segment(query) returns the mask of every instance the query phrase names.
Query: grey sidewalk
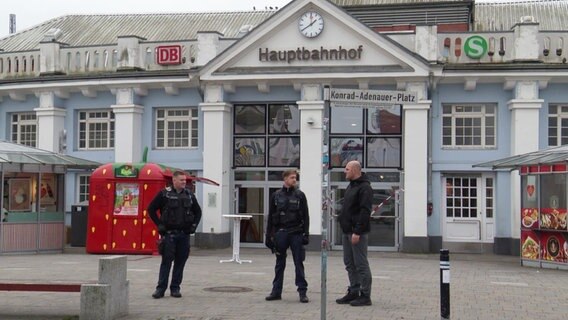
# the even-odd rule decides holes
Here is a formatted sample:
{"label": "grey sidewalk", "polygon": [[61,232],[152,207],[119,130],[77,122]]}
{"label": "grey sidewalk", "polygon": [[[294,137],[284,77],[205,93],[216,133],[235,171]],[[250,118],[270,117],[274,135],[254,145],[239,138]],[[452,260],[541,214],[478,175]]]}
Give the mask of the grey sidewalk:
{"label": "grey sidewalk", "polygon": [[[219,263],[220,259],[230,259],[231,250],[193,250],[186,268],[181,300],[168,296],[158,300],[150,298],[155,286],[160,260],[160,256],[128,256],[128,277],[130,281],[130,315],[122,319],[211,319],[320,319],[321,293],[321,258],[319,252],[309,252],[305,263],[308,283],[310,304],[299,304],[293,277],[293,262],[289,255],[282,301],[265,302],[264,297],[270,292],[275,258],[265,249],[241,249],[241,258],[253,260],[252,264]],[[451,254],[451,319],[566,319],[568,315],[568,271],[549,270],[521,267],[516,257]],[[328,261],[327,296],[327,319],[440,319],[439,294],[439,255],[415,255],[395,253],[370,253],[370,262],[373,273],[373,306],[356,308],[348,305],[337,305],[334,300],[345,293],[347,278],[343,266],[341,252],[331,252]],[[0,282],[17,279],[24,281],[56,281],[74,282],[97,280],[99,255],[77,254],[44,254],[40,255],[0,255]],[[0,319],[78,319],[80,293],[0,292]],[[236,289],[243,288],[243,292],[222,292]]]}

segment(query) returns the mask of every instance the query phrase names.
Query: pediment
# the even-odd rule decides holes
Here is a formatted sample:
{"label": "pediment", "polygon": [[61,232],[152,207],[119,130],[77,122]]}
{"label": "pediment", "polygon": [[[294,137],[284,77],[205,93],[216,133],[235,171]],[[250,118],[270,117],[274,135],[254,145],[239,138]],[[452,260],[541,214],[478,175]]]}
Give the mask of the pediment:
{"label": "pediment", "polygon": [[[424,76],[428,74],[428,67],[425,60],[383,35],[377,33],[351,16],[344,10],[325,0],[296,0],[289,4],[222,53],[205,66],[201,73],[201,80],[265,79],[289,77],[294,74],[296,78],[309,78],[336,77],[347,74],[354,76],[361,74],[368,76],[397,76],[401,74],[408,76]],[[323,30],[319,35],[311,38],[303,35],[300,31],[299,20],[307,12],[318,12],[324,20]]]}

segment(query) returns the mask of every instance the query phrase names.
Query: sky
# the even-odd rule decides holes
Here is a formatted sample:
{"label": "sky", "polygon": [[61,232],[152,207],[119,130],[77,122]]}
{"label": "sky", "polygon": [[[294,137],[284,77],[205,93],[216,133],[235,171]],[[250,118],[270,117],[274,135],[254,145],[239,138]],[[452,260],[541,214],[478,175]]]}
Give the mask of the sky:
{"label": "sky", "polygon": [[253,10],[253,6],[258,10],[263,10],[270,7],[282,8],[292,0],[3,0],[0,12],[0,39],[9,35],[9,14],[16,14],[16,31],[21,31],[40,24],[45,21],[68,14],[109,14],[132,13],[166,13],[220,11]]}

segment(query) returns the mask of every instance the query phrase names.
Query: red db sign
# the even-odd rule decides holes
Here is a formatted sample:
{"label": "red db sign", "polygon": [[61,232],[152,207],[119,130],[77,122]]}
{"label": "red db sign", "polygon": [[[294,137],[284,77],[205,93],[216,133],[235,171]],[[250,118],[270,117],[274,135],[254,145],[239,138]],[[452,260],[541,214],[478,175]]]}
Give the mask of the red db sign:
{"label": "red db sign", "polygon": [[182,63],[181,45],[174,45],[172,46],[157,46],[157,64],[164,65],[178,65]]}

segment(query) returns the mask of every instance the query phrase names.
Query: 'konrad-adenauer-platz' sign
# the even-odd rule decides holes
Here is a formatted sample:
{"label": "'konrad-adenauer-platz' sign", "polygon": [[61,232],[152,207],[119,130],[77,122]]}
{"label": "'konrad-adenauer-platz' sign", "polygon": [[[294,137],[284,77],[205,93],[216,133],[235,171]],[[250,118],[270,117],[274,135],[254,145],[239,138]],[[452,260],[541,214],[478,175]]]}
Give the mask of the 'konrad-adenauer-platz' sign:
{"label": "'konrad-adenauer-platz' sign", "polygon": [[362,106],[385,105],[390,105],[414,103],[418,102],[417,101],[415,92],[397,91],[369,90],[345,89],[332,89],[330,91],[330,102],[336,106]]}

